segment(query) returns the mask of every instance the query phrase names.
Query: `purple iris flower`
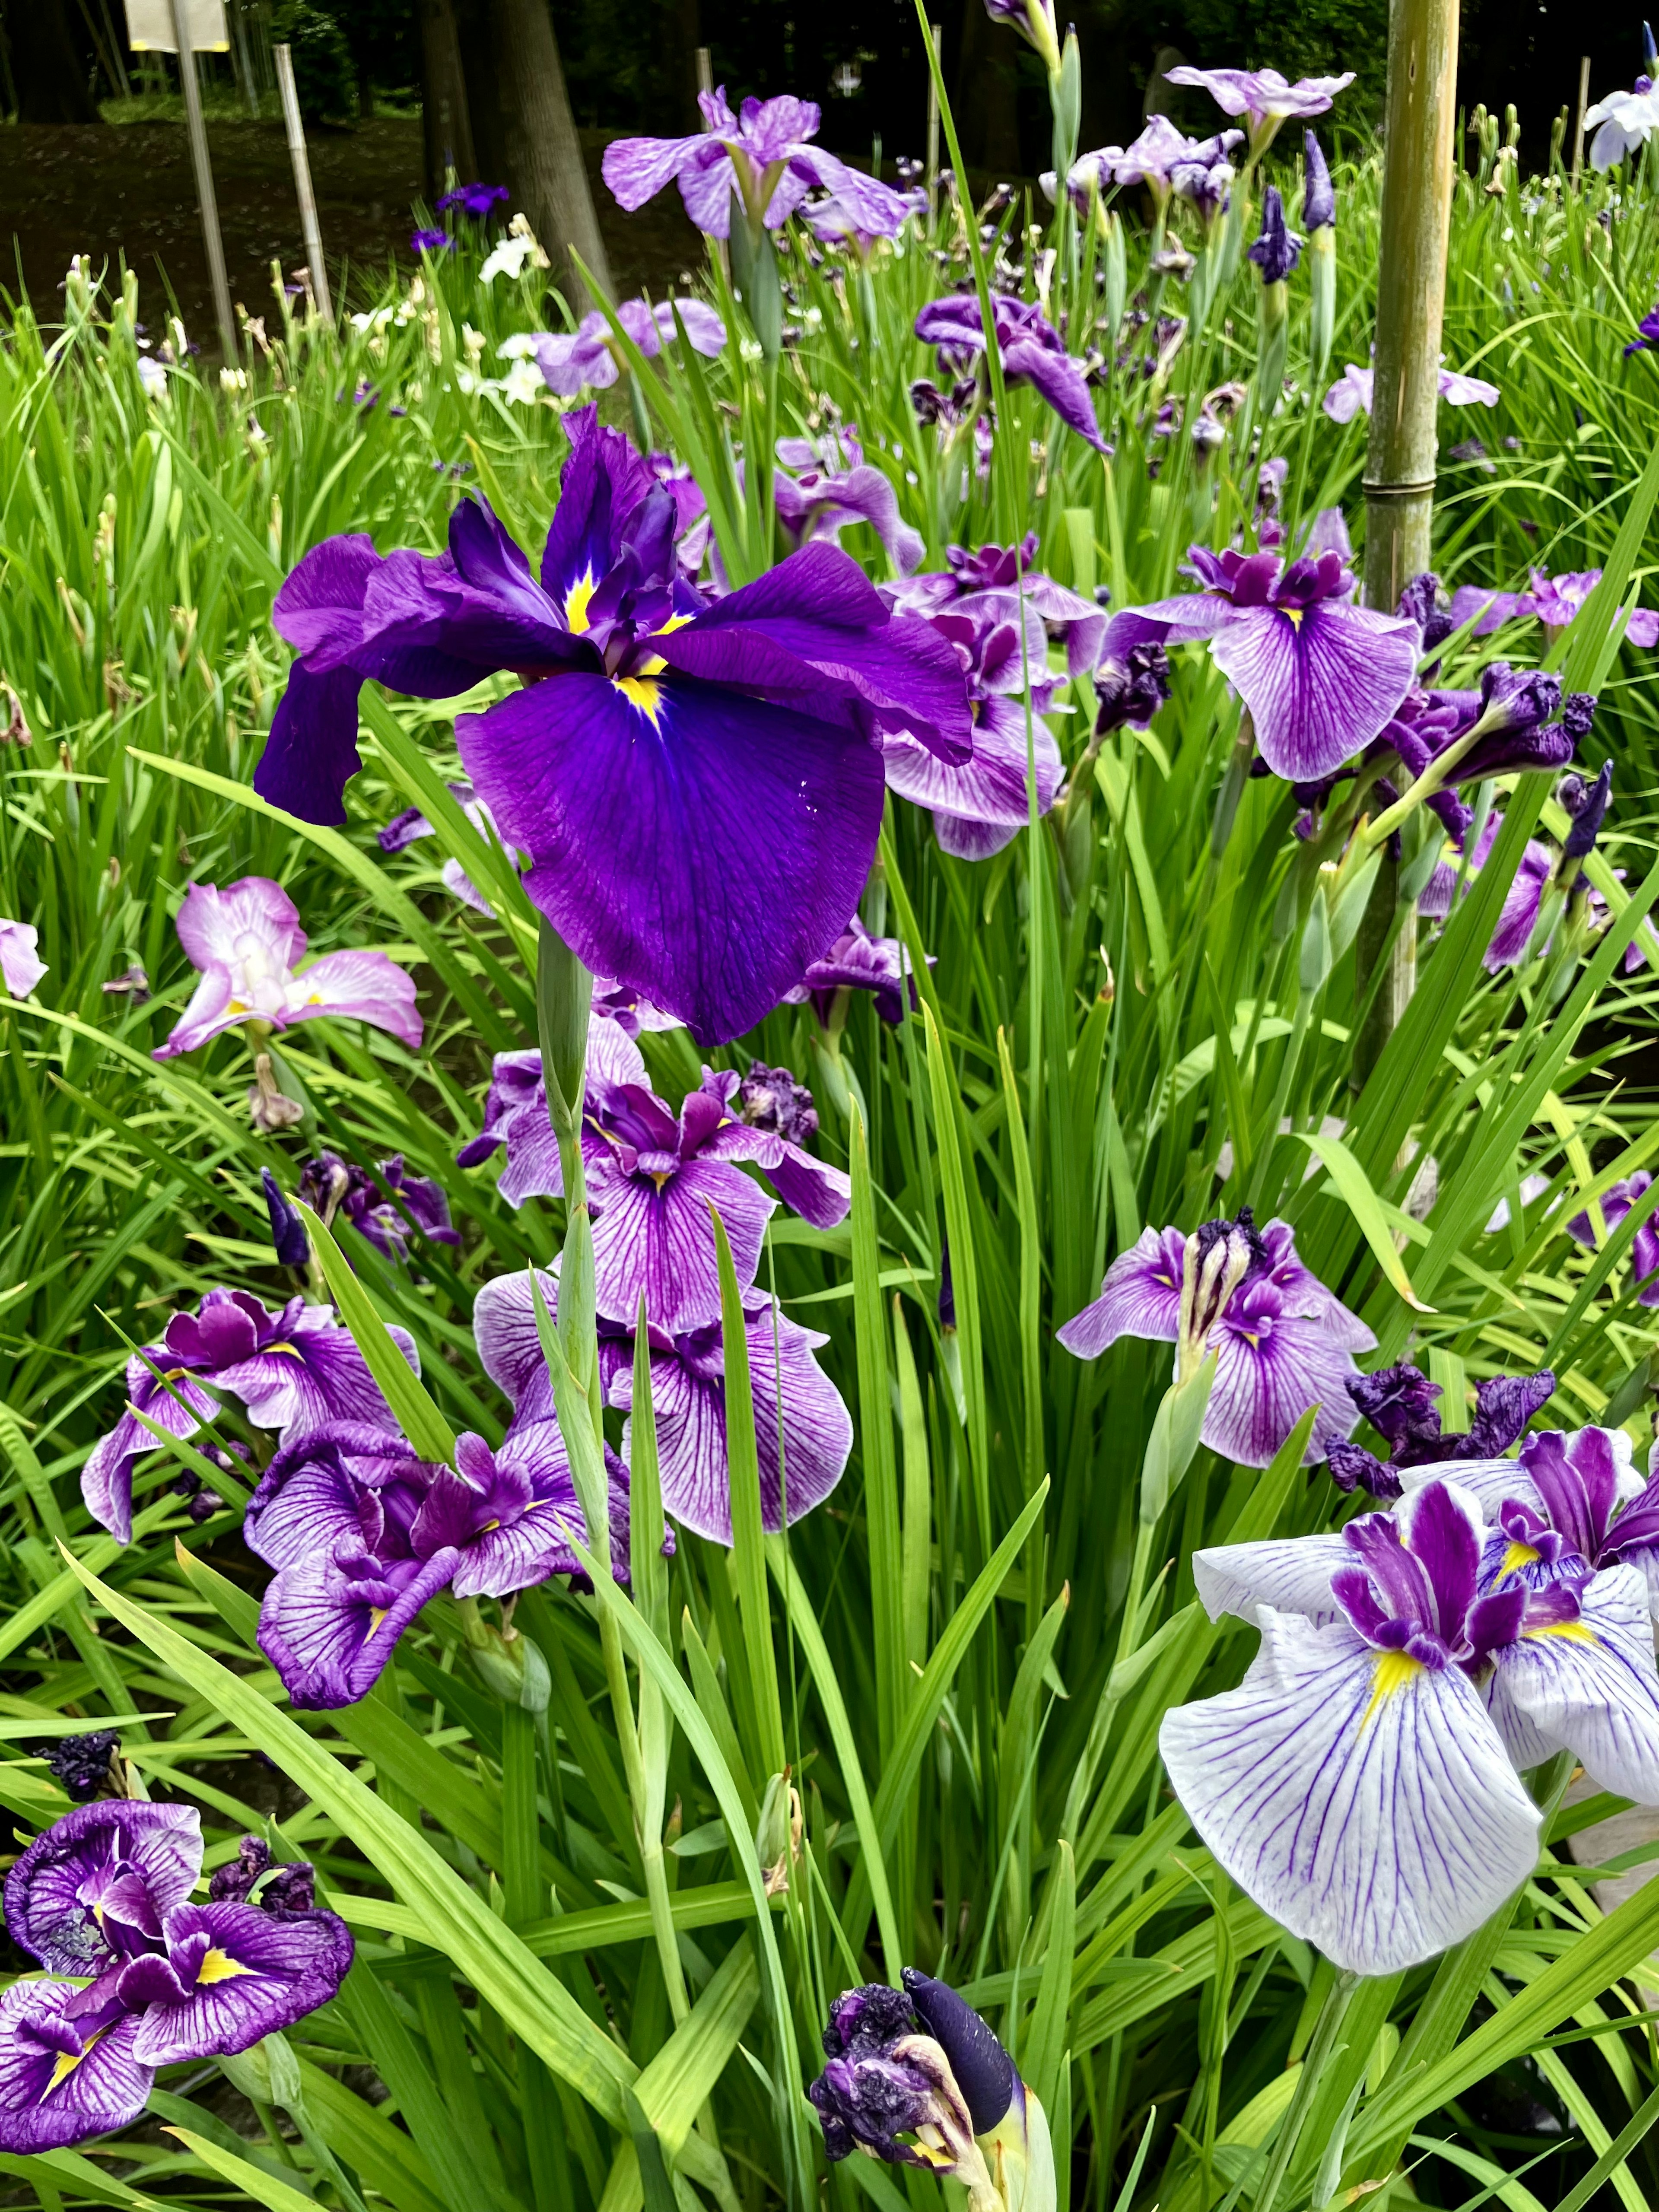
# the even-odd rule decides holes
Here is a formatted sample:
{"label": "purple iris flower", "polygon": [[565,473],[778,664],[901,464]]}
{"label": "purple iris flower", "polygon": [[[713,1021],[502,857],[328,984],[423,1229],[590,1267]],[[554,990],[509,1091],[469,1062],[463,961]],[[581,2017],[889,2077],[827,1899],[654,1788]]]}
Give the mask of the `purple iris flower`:
{"label": "purple iris flower", "polygon": [[[1539,618],[1549,643],[1575,619],[1603,574],[1600,568],[1586,571],[1567,573],[1553,578],[1541,569],[1532,570],[1530,591],[1518,593],[1489,592],[1480,586],[1462,586],[1453,594],[1449,611],[1453,627],[1460,627],[1480,610],[1473,636],[1490,635],[1509,619]],[[1624,641],[1644,649],[1659,644],[1659,611],[1639,609],[1633,611],[1624,633]]]}
{"label": "purple iris flower", "polygon": [[442,196],[435,202],[435,211],[441,213],[455,207],[475,219],[483,221],[495,205],[506,203],[510,198],[509,189],[504,185],[493,185],[477,181],[454,188]]}
{"label": "purple iris flower", "polygon": [[852,559],[830,545],[810,545],[757,580],[710,605],[683,581],[674,555],[678,503],[630,444],[587,408],[567,419],[573,441],[538,580],[488,509],[465,501],[452,515],[450,552],[430,560],[406,551],[381,559],[365,537],[330,539],[307,556],[277,595],[277,625],[301,650],[255,781],[262,794],[311,820],[341,819],[343,782],[356,768],[356,690],[369,677],[429,696],[467,689],[489,671],[510,667],[532,681],[484,714],[459,719],[457,738],[471,782],[508,842],[530,855],[526,889],[584,965],[634,988],[712,1042],[751,1026],[833,939],[861,890],[876,849],[884,794],[878,733],[899,726],[960,760],[972,750],[965,686],[955,653],[927,624],[890,610]]}
{"label": "purple iris flower", "polygon": [[[271,1882],[258,1902],[215,1897],[191,1902],[202,1867],[203,1841],[196,1808],[125,1800],[104,1800],[71,1811],[25,1850],[5,1881],[5,1918],[13,1940],[40,1960],[52,1978],[15,1981],[0,2000],[0,2147],[15,2154],[58,2149],[130,2125],[143,2114],[159,2066],[239,2053],[333,1997],[353,1958],[353,1939],[333,1912],[270,1903]],[[286,1898],[303,1898],[291,1867]]]}
{"label": "purple iris flower", "polygon": [[1212,1618],[1229,1612],[1259,1622],[1262,1646],[1239,1689],[1168,1714],[1159,1740],[1169,1776],[1200,1836],[1248,1895],[1342,1968],[1369,1974],[1395,1972],[1424,1960],[1470,1934],[1528,1877],[1536,1862],[1540,1814],[1516,1772],[1569,1747],[1599,1786],[1649,1802],[1659,1790],[1659,1682],[1643,1576],[1631,1565],[1534,1587],[1513,1574],[1487,1589],[1483,1568],[1494,1536],[1461,1468],[1408,1495],[1395,1513],[1363,1516],[1335,1535],[1227,1547],[1194,1555],[1198,1593]]}
{"label": "purple iris flower", "polygon": [[1659,303],[1656,305],[1638,324],[1638,337],[1625,347],[1624,354],[1627,357],[1641,350],[1659,348]]}
{"label": "purple iris flower", "polygon": [[[477,1164],[504,1146],[507,1159],[496,1187],[503,1199],[516,1209],[532,1196],[563,1196],[562,1169],[550,1115],[540,1051],[532,1049],[495,1055],[481,1129],[457,1154],[457,1164],[465,1170]],[[626,1012],[611,1012],[596,994],[590,1018],[586,1058],[586,1079],[588,1085],[647,1085],[647,1070],[633,1033],[636,1027],[661,1028],[674,1025],[653,1009],[632,1003]]]}
{"label": "purple iris flower", "polygon": [[678,1117],[643,1084],[592,1085],[582,1131],[592,1228],[596,1304],[601,1317],[631,1327],[643,1294],[650,1325],[669,1336],[681,1336],[719,1319],[720,1294],[711,1208],[719,1210],[739,1281],[752,1284],[757,1272],[766,1230],[775,1203],[737,1164],[757,1164],[787,1204],[817,1229],[833,1228],[847,1217],[851,1185],[846,1173],[811,1156],[799,1145],[734,1116],[732,1108],[741,1078],[704,1067],[700,1088],[687,1093]]}
{"label": "purple iris flower", "polygon": [[1442,1389],[1410,1364],[1401,1364],[1353,1378],[1347,1386],[1355,1407],[1386,1441],[1389,1453],[1386,1463],[1352,1442],[1334,1443],[1328,1457],[1333,1479],[1346,1492],[1362,1486],[1373,1498],[1392,1499],[1402,1494],[1402,1470],[1493,1460],[1505,1454],[1555,1390],[1555,1376],[1550,1370],[1522,1376],[1497,1376],[1476,1383],[1476,1410],[1468,1432],[1443,1432],[1437,1404]]}
{"label": "purple iris flower", "polygon": [[1250,709],[1260,753],[1272,772],[1295,784],[1326,776],[1382,732],[1414,684],[1419,635],[1415,623],[1353,605],[1353,579],[1334,550],[1285,563],[1271,552],[1245,556],[1230,548],[1217,555],[1194,545],[1188,563],[1201,590],[1119,613],[1107,627],[1104,652],[1120,657],[1138,644],[1170,645],[1208,638],[1212,656]]}
{"label": "purple iris flower", "polygon": [[308,942],[292,901],[276,883],[261,877],[247,877],[222,890],[210,884],[192,884],[175,919],[179,939],[202,978],[177,1024],[154,1056],[161,1060],[197,1049],[227,1030],[248,1022],[281,1030],[311,1018],[341,1017],[360,1019],[391,1032],[411,1051],[418,1048],[423,1031],[412,977],[382,953],[347,950],[324,955],[295,974]]}
{"label": "purple iris flower", "polygon": [[1334,96],[1354,81],[1354,71],[1328,77],[1304,78],[1291,85],[1276,70],[1202,69],[1184,64],[1164,74],[1167,83],[1206,89],[1226,115],[1246,118],[1253,154],[1259,154],[1269,143],[1284,118],[1309,118],[1328,110]]}
{"label": "purple iris flower", "polygon": [[1328,165],[1317,135],[1310,127],[1304,131],[1305,175],[1303,204],[1303,218],[1310,234],[1322,228],[1334,227],[1336,212],[1334,193]]}
{"label": "purple iris flower", "polygon": [[1268,185],[1264,191],[1261,230],[1257,238],[1247,250],[1247,257],[1259,267],[1264,285],[1285,282],[1298,265],[1304,240],[1286,227],[1282,198],[1277,186]]}
{"label": "purple iris flower", "polygon": [[[1216,1373],[1201,1434],[1207,1447],[1238,1465],[1267,1466],[1310,1407],[1320,1407],[1305,1456],[1309,1465],[1323,1459],[1357,1420],[1347,1387],[1358,1372],[1352,1354],[1375,1347],[1376,1337],[1300,1262],[1290,1224],[1277,1219],[1258,1231],[1247,1207],[1236,1223],[1210,1222],[1189,1237],[1176,1229],[1145,1230],[1135,1245],[1111,1263],[1097,1300],[1055,1332],[1060,1344],[1079,1358],[1097,1358],[1123,1335],[1177,1345],[1184,1371],[1194,1370],[1208,1348],[1218,1354]],[[1219,1248],[1229,1263],[1212,1283],[1203,1264]]]}
{"label": "purple iris flower", "polygon": [[[366,1696],[390,1659],[398,1638],[430,1600],[447,1586],[458,1598],[506,1595],[556,1575],[581,1572],[572,1538],[586,1540],[585,1524],[556,1422],[545,1417],[515,1427],[497,1452],[471,1433],[458,1438],[454,1468],[423,1463],[401,1436],[337,1423],[284,1446],[274,1457],[249,1504],[244,1532],[248,1547],[277,1570],[263,1599],[258,1640],[298,1708],[334,1708]],[[619,1462],[611,1463],[611,1517],[615,1570],[626,1580],[628,1553],[627,1484]]]}
{"label": "purple iris flower", "polygon": [[1610,801],[1613,763],[1607,760],[1594,781],[1588,784],[1575,770],[1563,776],[1555,797],[1572,822],[1563,846],[1563,858],[1569,860],[1587,859],[1596,847]]}
{"label": "purple iris flower", "polygon": [[878,1017],[894,1026],[903,1018],[907,994],[912,1008],[919,1003],[909,955],[899,939],[872,937],[856,913],[845,930],[821,959],[810,965],[801,981],[784,995],[787,1003],[811,1002],[822,1027],[837,1029],[844,1019],[845,995],[856,988],[872,992]]}
{"label": "purple iris flower", "polygon": [[899,192],[811,143],[820,126],[821,111],[816,104],[784,94],[763,102],[750,97],[733,116],[722,87],[698,95],[706,130],[682,139],[632,138],[617,140],[606,148],[601,165],[603,179],[623,210],[633,212],[677,179],[689,218],[705,234],[725,239],[729,234],[732,194],[739,195],[746,221],[777,229],[814,186],[831,193],[860,230],[872,236],[896,236],[912,209],[911,195]]}
{"label": "purple iris flower", "polygon": [[[1057,331],[1036,306],[1005,294],[991,296],[994,339],[1009,385],[1030,384],[1066,424],[1103,454],[1110,451],[1098,427],[1090,389],[1081,364],[1070,355]],[[953,294],[927,302],[915,318],[915,336],[925,343],[939,348],[941,365],[951,374],[961,374],[988,346],[976,295]]]}
{"label": "purple iris flower", "polygon": [[[599,309],[586,316],[573,332],[539,336],[531,351],[550,390],[558,396],[573,397],[583,390],[605,388],[616,384],[621,371],[611,319]],[[720,317],[704,302],[688,298],[663,301],[653,309],[644,299],[624,301],[616,309],[616,318],[646,359],[656,358],[665,345],[676,343],[681,325],[695,351],[713,358],[724,349],[726,333]]]}
{"label": "purple iris flower", "polygon": [[[410,844],[434,834],[433,824],[417,806],[401,811],[375,834],[381,851],[389,854],[406,849]],[[450,857],[441,864],[441,880],[455,896],[483,915],[493,917],[494,909],[465,872],[459,861]],[[501,842],[489,809],[477,799],[470,783],[456,782],[447,787],[475,830],[487,841]]]}
{"label": "purple iris flower", "polygon": [[939,848],[958,858],[981,860],[1002,850],[1029,822],[1028,754],[1033,768],[1038,813],[1046,815],[1053,806],[1065,769],[1059,746],[1045,719],[1058,684],[1048,673],[1046,631],[1036,605],[1026,602],[1022,642],[1019,601],[1014,593],[987,592],[962,596],[930,618],[935,629],[956,646],[965,665],[975,727],[974,757],[961,767],[944,765],[921,744],[902,733],[889,737],[884,751],[888,787],[901,796],[931,810]]}
{"label": "purple iris flower", "polygon": [[[1375,370],[1349,363],[1335,383],[1326,392],[1321,405],[1329,419],[1340,424],[1349,423],[1360,411],[1369,416],[1373,407]],[[1497,386],[1478,378],[1441,368],[1438,372],[1438,395],[1453,406],[1482,405],[1497,406],[1502,395]]]}
{"label": "purple iris flower", "polygon": [[[1061,586],[1033,566],[1039,545],[1036,532],[1031,532],[1017,546],[946,547],[946,570],[916,576],[887,587],[888,595],[904,611],[933,617],[945,612],[970,618],[977,629],[987,617],[998,623],[1018,623],[1021,604],[1041,618],[1046,635],[1066,647],[1067,675],[1074,678],[1094,670],[1108,620],[1103,606]],[[1046,667],[1046,649],[1031,657],[1034,667]]]}
{"label": "purple iris flower", "polygon": [[49,967],[37,957],[38,931],[35,927],[7,918],[0,918],[0,976],[9,994],[21,1000],[29,998]]}
{"label": "purple iris flower", "polygon": [[380,1162],[374,1173],[330,1152],[306,1162],[300,1177],[299,1195],[331,1227],[337,1214],[343,1214],[366,1239],[388,1260],[407,1264],[410,1232],[435,1243],[459,1245],[461,1240],[452,1223],[447,1194],[436,1181],[407,1173],[401,1154]]}
{"label": "purple iris flower", "polygon": [[[196,1314],[174,1313],[161,1338],[128,1362],[125,1378],[128,1403],[172,1437],[188,1438],[219,1412],[216,1392],[240,1401],[247,1419],[256,1426],[283,1431],[286,1440],[339,1419],[393,1430],[392,1417],[355,1342],[329,1305],[309,1304],[298,1294],[273,1313],[251,1293],[219,1287],[206,1292]],[[83,1498],[94,1518],[125,1544],[131,1539],[132,1469],[135,1459],[159,1447],[131,1410],[93,1449],[81,1474]],[[408,1333],[393,1326],[389,1332],[417,1375],[418,1354]]]}
{"label": "purple iris flower", "polygon": [[[1103,194],[1114,185],[1148,188],[1161,205],[1172,195],[1190,200],[1206,218],[1224,209],[1236,173],[1231,157],[1245,139],[1243,131],[1228,129],[1203,140],[1189,139],[1161,113],[1148,117],[1142,132],[1127,149],[1110,144],[1080,157],[1067,174],[1066,187],[1079,213],[1087,214],[1092,190]],[[1057,197],[1049,177],[1042,179],[1051,199]]]}
{"label": "purple iris flower", "polygon": [[412,250],[418,252],[434,252],[445,251],[453,247],[455,242],[452,235],[442,228],[426,228],[416,230],[410,236],[410,246]]}
{"label": "purple iris flower", "polygon": [[[887,230],[872,231],[860,220],[860,212],[833,195],[826,198],[807,202],[799,212],[820,244],[845,246],[855,252],[861,261],[866,262],[878,239],[896,234]],[[899,195],[907,204],[908,212],[920,219],[927,216],[928,201],[925,187],[915,185]]]}
{"label": "purple iris flower", "polygon": [[[1556,863],[1552,849],[1537,840],[1528,840],[1506,895],[1482,963],[1490,974],[1518,963],[1527,957]],[[1419,900],[1419,912],[1433,920],[1449,915],[1461,873],[1465,896],[1490,855],[1504,819],[1500,810],[1492,810],[1465,864],[1455,839],[1437,866]],[[1639,947],[1632,946],[1626,965],[1638,964],[1642,957]]]}
{"label": "purple iris flower", "polygon": [[774,504],[778,520],[792,548],[817,540],[838,544],[841,530],[861,521],[871,526],[896,568],[907,576],[919,566],[925,548],[922,535],[901,520],[893,484],[880,469],[865,461],[854,424],[848,424],[829,431],[817,440],[788,437],[777,441],[776,453],[784,467],[774,475]]}
{"label": "purple iris flower", "polygon": [[[1649,1309],[1659,1308],[1659,1228],[1651,1218],[1635,1231],[1630,1256],[1633,1279],[1638,1285],[1638,1302]],[[1613,1185],[1598,1201],[1606,1232],[1610,1237],[1639,1199],[1650,1188],[1654,1177],[1644,1169]],[[1574,1215],[1567,1224],[1569,1234],[1589,1250],[1595,1249],[1596,1242],[1588,1210]]]}
{"label": "purple iris flower", "polygon": [[[812,1356],[829,1339],[792,1322],[773,1300],[750,1289],[743,1301],[755,1413],[763,1526],[775,1534],[787,1522],[795,1523],[824,1499],[838,1483],[851,1450],[852,1425],[846,1406]],[[729,1462],[726,1450],[721,1326],[717,1322],[672,1337],[653,1328],[648,1341],[663,1505],[673,1519],[701,1535],[728,1546],[732,1540]],[[508,1442],[520,1429],[548,1420],[552,1410],[551,1388],[539,1344],[531,1274],[529,1271],[490,1280],[474,1303],[474,1330],[482,1364],[516,1407]],[[631,1331],[600,1322],[600,1373],[607,1403],[631,1414],[634,1346]],[[557,1283],[544,1274],[539,1283],[549,1313],[556,1313]],[[623,1455],[626,1462],[631,1447],[631,1420],[623,1424]]]}

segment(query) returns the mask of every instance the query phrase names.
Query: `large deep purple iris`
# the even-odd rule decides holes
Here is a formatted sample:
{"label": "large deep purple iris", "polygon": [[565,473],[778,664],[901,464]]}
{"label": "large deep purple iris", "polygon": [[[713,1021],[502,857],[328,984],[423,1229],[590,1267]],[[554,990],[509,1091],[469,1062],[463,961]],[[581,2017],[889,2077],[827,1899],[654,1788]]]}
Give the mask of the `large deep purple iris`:
{"label": "large deep purple iris", "polygon": [[973,730],[957,656],[928,624],[890,608],[851,558],[826,544],[810,544],[755,582],[710,603],[684,580],[675,557],[677,504],[633,447],[587,409],[566,418],[574,442],[538,576],[487,507],[465,501],[454,512],[445,555],[379,554],[362,535],[331,538],[304,558],[276,597],[276,623],[300,652],[254,783],[264,797],[309,821],[341,821],[344,784],[356,767],[356,691],[369,678],[421,696],[449,696],[503,669],[520,674],[525,688],[457,727],[470,781],[507,842],[528,854],[528,893],[582,962],[682,1018],[705,1042],[728,1039],[759,1020],[835,939],[856,904],[875,851],[883,805],[882,733],[901,728],[953,762],[970,757]]}

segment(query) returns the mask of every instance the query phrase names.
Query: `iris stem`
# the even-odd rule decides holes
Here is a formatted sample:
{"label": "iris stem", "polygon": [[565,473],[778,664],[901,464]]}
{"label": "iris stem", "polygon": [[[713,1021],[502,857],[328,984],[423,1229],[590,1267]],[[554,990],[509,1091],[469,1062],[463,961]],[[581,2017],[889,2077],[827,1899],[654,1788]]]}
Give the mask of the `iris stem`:
{"label": "iris stem", "polygon": [[1346,1970],[1339,1972],[1322,2007],[1261,2189],[1255,2199],[1255,2212],[1273,2212],[1311,2104],[1335,2045],[1337,2033],[1362,1978]]}

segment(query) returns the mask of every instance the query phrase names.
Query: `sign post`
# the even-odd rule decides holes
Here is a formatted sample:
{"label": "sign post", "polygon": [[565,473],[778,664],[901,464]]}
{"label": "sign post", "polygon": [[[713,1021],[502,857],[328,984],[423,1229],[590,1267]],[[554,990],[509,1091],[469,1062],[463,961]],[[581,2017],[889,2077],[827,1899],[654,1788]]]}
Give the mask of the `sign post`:
{"label": "sign post", "polygon": [[222,0],[127,0],[128,42],[134,51],[172,52],[177,55],[202,223],[204,247],[222,346],[228,364],[236,362],[238,348],[194,58],[197,51],[228,52],[229,44]]}
{"label": "sign post", "polygon": [[272,51],[286,127],[301,223],[303,239],[317,309],[325,320],[333,322],[331,303],[309,167],[307,151],[293,72],[290,46],[286,43],[275,45]]}

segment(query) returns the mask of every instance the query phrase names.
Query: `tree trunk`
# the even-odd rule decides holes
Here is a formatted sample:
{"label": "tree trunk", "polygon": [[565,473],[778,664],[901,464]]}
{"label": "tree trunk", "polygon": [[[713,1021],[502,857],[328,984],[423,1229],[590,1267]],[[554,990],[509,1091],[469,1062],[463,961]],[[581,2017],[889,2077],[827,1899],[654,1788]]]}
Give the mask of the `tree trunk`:
{"label": "tree trunk", "polygon": [[573,299],[583,298],[583,289],[570,257],[577,254],[594,280],[609,293],[610,273],[546,0],[489,0],[495,75],[505,123],[507,180],[557,270],[568,279]]}
{"label": "tree trunk", "polygon": [[459,182],[473,182],[478,176],[458,30],[451,0],[420,0],[419,23],[421,42],[424,156],[428,195],[433,202],[445,191],[447,173],[453,168]]}
{"label": "tree trunk", "polygon": [[90,89],[88,69],[70,32],[64,0],[23,0],[6,11],[20,122],[46,124],[97,123],[100,118]]}

